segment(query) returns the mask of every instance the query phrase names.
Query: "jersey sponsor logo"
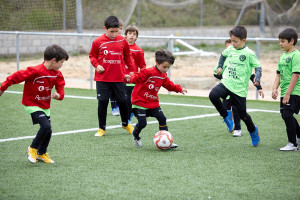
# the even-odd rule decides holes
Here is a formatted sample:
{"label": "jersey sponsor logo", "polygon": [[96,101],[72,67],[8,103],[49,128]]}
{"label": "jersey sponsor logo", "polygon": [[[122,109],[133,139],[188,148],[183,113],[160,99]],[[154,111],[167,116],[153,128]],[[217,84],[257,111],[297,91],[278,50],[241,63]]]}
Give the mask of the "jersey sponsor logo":
{"label": "jersey sponsor logo", "polygon": [[244,55],[240,55],[239,58],[239,60],[243,62],[244,61],[246,60],[246,56]]}
{"label": "jersey sponsor logo", "polygon": [[51,95],[43,97],[41,97],[38,95],[36,95],[35,99],[37,99],[39,101],[49,101],[47,100],[51,99]]}
{"label": "jersey sponsor logo", "polygon": [[287,64],[288,63],[291,61],[291,57],[287,57],[285,60]]}
{"label": "jersey sponsor logo", "polygon": [[44,91],[45,87],[44,89],[44,86],[39,86],[38,89],[40,92]]}
{"label": "jersey sponsor logo", "polygon": [[121,61],[119,60],[109,60],[103,59],[104,64],[105,63],[114,64],[121,64]]}
{"label": "jersey sponsor logo", "polygon": [[121,53],[120,52],[116,52],[110,51],[109,53],[112,55],[121,55]]}
{"label": "jersey sponsor logo", "polygon": [[153,86],[155,85],[151,84],[147,87],[151,90],[155,87]]}
{"label": "jersey sponsor logo", "polygon": [[145,97],[150,99],[153,100],[157,100],[157,97],[154,95],[152,95],[147,92],[145,92],[144,95]]}

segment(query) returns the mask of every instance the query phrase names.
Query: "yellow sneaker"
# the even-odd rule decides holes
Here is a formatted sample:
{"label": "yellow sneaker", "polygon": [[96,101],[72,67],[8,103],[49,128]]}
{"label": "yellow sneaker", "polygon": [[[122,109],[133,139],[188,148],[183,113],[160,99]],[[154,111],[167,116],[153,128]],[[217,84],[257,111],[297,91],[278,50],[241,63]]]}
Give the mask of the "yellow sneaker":
{"label": "yellow sneaker", "polygon": [[134,129],[132,125],[130,124],[129,123],[126,127],[122,125],[122,128],[126,129],[129,133],[129,134],[133,134],[132,133]]}
{"label": "yellow sneaker", "polygon": [[36,163],[37,151],[37,149],[33,148],[32,149],[29,145],[28,150],[28,160],[32,163]]}
{"label": "yellow sneaker", "polygon": [[106,132],[107,131],[100,128],[96,134],[94,135],[97,137],[101,137],[105,135]]}
{"label": "yellow sneaker", "polygon": [[53,163],[55,162],[51,159],[50,158],[49,154],[47,153],[40,155],[38,153],[36,159],[42,161],[46,163]]}

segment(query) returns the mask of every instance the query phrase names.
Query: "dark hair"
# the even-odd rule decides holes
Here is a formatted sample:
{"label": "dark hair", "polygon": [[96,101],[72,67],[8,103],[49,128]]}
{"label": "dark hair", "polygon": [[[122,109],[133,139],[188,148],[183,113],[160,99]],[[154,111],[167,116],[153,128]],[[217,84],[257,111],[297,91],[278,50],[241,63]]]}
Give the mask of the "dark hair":
{"label": "dark hair", "polygon": [[125,30],[125,34],[126,36],[128,32],[136,32],[137,38],[138,36],[138,29],[134,24],[130,24],[132,25],[127,26]]}
{"label": "dark hair", "polygon": [[242,40],[242,39],[246,39],[247,37],[247,31],[245,27],[241,26],[235,26],[229,33],[230,36],[232,36],[232,35]]}
{"label": "dark hair", "polygon": [[114,28],[118,28],[120,27],[120,23],[118,18],[115,16],[110,16],[106,17],[104,24],[104,26],[107,28],[105,29]]}
{"label": "dark hair", "polygon": [[175,58],[172,54],[172,53],[166,50],[162,49],[161,49],[155,52],[155,54],[156,61],[159,65],[160,64],[164,62],[167,62],[171,64],[172,66],[173,62],[174,64]]}
{"label": "dark hair", "polygon": [[65,59],[66,61],[70,58],[69,57],[66,51],[61,47],[58,45],[54,44],[52,45],[47,47],[44,52],[44,60],[50,60],[54,58],[56,58],[56,61],[59,61]]}
{"label": "dark hair", "polygon": [[294,29],[290,28],[287,28],[281,32],[278,37],[280,39],[285,39],[289,42],[292,40],[290,39],[294,39],[294,41],[293,45],[295,46],[297,43],[298,37],[297,33]]}
{"label": "dark hair", "polygon": [[231,39],[227,39],[226,41],[225,39],[225,45],[229,43],[232,43]]}

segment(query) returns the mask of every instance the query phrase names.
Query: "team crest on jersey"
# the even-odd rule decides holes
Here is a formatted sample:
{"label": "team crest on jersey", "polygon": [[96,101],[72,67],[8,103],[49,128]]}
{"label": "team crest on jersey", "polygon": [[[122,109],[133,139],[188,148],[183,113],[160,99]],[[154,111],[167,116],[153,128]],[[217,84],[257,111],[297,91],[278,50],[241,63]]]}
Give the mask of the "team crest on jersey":
{"label": "team crest on jersey", "polygon": [[152,84],[151,85],[150,83],[149,88],[151,91],[154,87],[154,85]]}
{"label": "team crest on jersey", "polygon": [[285,60],[287,64],[288,63],[291,61],[291,57],[287,57]]}
{"label": "team crest on jersey", "polygon": [[39,86],[38,89],[40,92],[44,91],[44,86]]}
{"label": "team crest on jersey", "polygon": [[240,55],[239,58],[240,61],[245,61],[246,60],[246,56],[244,55]]}
{"label": "team crest on jersey", "polygon": [[104,52],[104,55],[107,55],[108,54],[108,50],[104,50],[103,54]]}

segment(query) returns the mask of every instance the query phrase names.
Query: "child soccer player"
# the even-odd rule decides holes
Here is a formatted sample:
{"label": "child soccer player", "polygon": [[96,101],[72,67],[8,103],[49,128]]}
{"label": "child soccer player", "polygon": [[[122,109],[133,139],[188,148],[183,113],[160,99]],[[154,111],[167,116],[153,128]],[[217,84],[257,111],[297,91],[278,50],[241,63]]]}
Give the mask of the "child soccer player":
{"label": "child soccer player", "polygon": [[[0,91],[0,97],[8,87],[14,84],[17,84],[25,81],[23,92],[22,104],[24,105],[25,111],[31,115],[33,124],[40,124],[40,128],[31,144],[28,148],[28,159],[31,163],[35,163],[38,160],[48,163],[54,163],[47,152],[47,148],[49,144],[52,133],[50,118],[50,106],[51,98],[58,100],[62,100],[64,97],[64,89],[65,83],[63,75],[59,70],[62,66],[64,61],[67,61],[69,57],[64,49],[57,45],[51,45],[53,46],[48,46],[44,52],[44,61],[43,63],[33,67],[29,67],[25,70],[18,71],[7,77],[6,81],[1,84]],[[51,94],[52,87],[55,87],[56,91]]]}
{"label": "child soccer player", "polygon": [[221,98],[225,99],[230,94],[230,99],[231,105],[236,105],[239,117],[243,120],[246,125],[252,140],[252,145],[256,147],[259,145],[260,139],[257,126],[255,126],[250,116],[246,111],[246,99],[248,91],[248,83],[250,78],[252,74],[252,69],[255,68],[255,76],[256,74],[254,85],[260,85],[261,71],[261,65],[253,51],[248,48],[245,43],[247,36],[247,31],[245,27],[241,26],[236,26],[229,32],[230,38],[232,42],[232,46],[225,49],[222,53],[220,57],[218,65],[217,74],[220,75],[223,69],[223,65],[226,59],[226,67],[223,72],[222,77],[221,83],[214,87],[210,93],[209,97],[211,101],[218,111],[223,118],[230,132],[234,131],[234,123],[232,119],[232,114],[225,108],[220,99]]}
{"label": "child soccer player", "polygon": [[[167,72],[170,67],[174,62],[175,58],[169,51],[161,49],[155,53],[156,65],[150,68],[143,68],[140,72],[136,72],[132,75],[125,75],[127,82],[134,83],[136,84],[133,90],[132,97],[132,105],[134,114],[138,121],[132,133],[133,138],[134,142],[137,147],[141,147],[142,145],[141,139],[139,135],[143,128],[145,128],[147,124],[146,118],[150,116],[154,117],[158,120],[159,124],[159,130],[168,130],[166,122],[166,118],[161,109],[159,103],[158,95],[157,94],[161,86],[165,87],[168,91],[172,91],[179,92],[184,94],[188,91],[179,85],[175,85],[167,76]],[[176,148],[179,146],[173,143],[170,148]]]}
{"label": "child soccer player", "polygon": [[[128,43],[130,48],[131,54],[135,63],[135,67],[133,72],[138,72],[140,68],[141,69],[146,68],[146,65],[144,57],[144,51],[134,42],[137,40],[138,36],[138,28],[132,24],[133,25],[129,25],[125,30],[125,37]],[[132,124],[131,123],[131,121],[134,114],[133,115],[132,110],[131,97],[134,86],[134,84],[132,83],[127,83],[126,86],[127,93],[128,113],[129,114],[128,119],[128,123]],[[126,70],[127,70],[127,74],[130,74],[130,72],[127,67]]]}
{"label": "child soccer player", "polygon": [[94,40],[92,46],[89,56],[91,63],[95,68],[95,77],[98,103],[98,113],[99,129],[95,136],[102,137],[106,132],[106,126],[107,108],[111,94],[116,99],[119,106],[122,123],[122,127],[128,131],[131,135],[133,128],[128,122],[128,114],[127,101],[126,86],[124,81],[125,69],[125,63],[130,68],[134,68],[134,63],[130,53],[129,45],[125,38],[119,34],[119,19],[114,16],[108,16],[105,20],[104,27],[105,33]]}
{"label": "child soccer player", "polygon": [[[118,107],[116,99],[112,96],[110,98],[112,113],[113,116],[119,116],[120,114],[119,105]],[[120,26],[119,27],[119,32],[117,32],[121,35],[122,33],[124,24],[122,19],[119,18],[119,22]]]}
{"label": "child soccer player", "polygon": [[[231,106],[230,100],[230,96],[227,96],[226,99],[223,99],[223,104],[229,113],[233,115],[234,122],[235,126],[233,133],[233,137],[240,137],[242,134],[240,121],[242,120],[239,118],[236,106]],[[217,79],[221,80],[222,78],[222,74],[227,65],[228,64],[224,63],[222,73],[218,75],[216,72],[218,68],[218,64],[215,68],[214,71],[214,75]],[[262,89],[260,85],[258,86],[256,86],[258,91],[260,95],[264,98],[264,94]],[[232,46],[231,40],[230,39],[226,39],[228,40],[225,40],[225,47],[227,48],[230,46]],[[250,78],[250,79],[254,84],[254,80],[255,76],[253,73]]]}
{"label": "child soccer player", "polygon": [[300,104],[300,82],[299,78],[300,68],[300,53],[295,47],[297,42],[298,36],[295,30],[291,28],[287,28],[279,34],[280,47],[284,52],[280,57],[278,63],[277,74],[273,85],[272,94],[272,99],[277,99],[278,93],[277,88],[278,90],[279,84],[281,88],[280,107],[281,116],[284,121],[286,125],[286,130],[288,139],[288,143],[286,146],[279,149],[281,151],[297,151],[300,143],[300,128],[297,119],[292,114],[299,114]]}

